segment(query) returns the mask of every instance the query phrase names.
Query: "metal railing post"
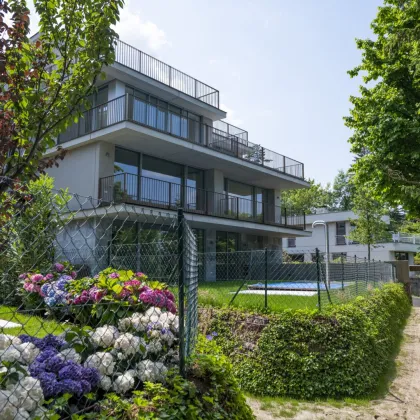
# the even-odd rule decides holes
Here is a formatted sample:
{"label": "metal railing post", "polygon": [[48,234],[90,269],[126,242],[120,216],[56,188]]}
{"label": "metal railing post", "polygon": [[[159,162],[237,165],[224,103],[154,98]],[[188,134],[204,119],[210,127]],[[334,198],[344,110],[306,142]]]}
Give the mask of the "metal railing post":
{"label": "metal railing post", "polygon": [[318,308],[320,312],[321,310],[321,295],[320,284],[321,280],[320,263],[320,259],[319,250],[320,249],[316,248],[316,258],[317,278],[317,286],[318,304]]}
{"label": "metal railing post", "polygon": [[345,254],[341,253],[341,268],[342,274],[341,272],[342,276],[341,276],[342,278],[342,289],[344,292],[344,255]]}
{"label": "metal railing post", "polygon": [[284,225],[287,226],[287,211],[285,206],[284,209],[284,215],[285,221]]}
{"label": "metal railing post", "polygon": [[178,283],[179,313],[179,350],[180,360],[179,367],[181,376],[185,376],[185,327],[184,329],[185,321],[185,313],[184,276],[184,215],[182,209],[178,209]]}

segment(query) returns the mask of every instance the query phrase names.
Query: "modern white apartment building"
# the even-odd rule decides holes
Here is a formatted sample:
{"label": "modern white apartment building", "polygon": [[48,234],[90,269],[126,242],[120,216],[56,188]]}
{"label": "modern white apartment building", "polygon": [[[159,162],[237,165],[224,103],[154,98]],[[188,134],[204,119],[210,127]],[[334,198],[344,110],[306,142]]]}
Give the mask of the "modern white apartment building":
{"label": "modern white apartment building", "polygon": [[[336,212],[327,212],[319,211],[318,214],[306,215],[306,229],[312,232],[312,236],[303,238],[290,237],[283,240],[283,246],[285,251],[289,254],[293,255],[295,259],[309,260],[314,255],[317,247],[321,252],[325,252],[325,235],[323,226],[312,227],[313,222],[318,221],[325,221],[328,226],[330,251],[330,259],[334,260],[343,254],[348,257],[367,258],[368,254],[367,245],[362,245],[350,240],[348,236],[353,228],[351,221],[358,218],[352,211]],[[371,247],[371,258],[377,260],[385,261],[402,260],[408,260],[411,265],[414,261],[414,255],[420,251],[420,237],[400,233],[389,234],[389,239],[385,239]],[[386,223],[390,223],[389,217],[384,215],[383,219]]]}
{"label": "modern white apartment building", "polygon": [[[226,114],[219,106],[219,92],[206,84],[118,40],[116,47],[116,62],[105,69],[106,79],[102,81],[92,101],[92,107],[81,119],[58,138],[57,143],[69,151],[59,168],[48,170],[55,179],[55,187],[68,187],[70,192],[100,200],[105,205],[111,202],[122,202],[145,209],[159,209],[171,214],[182,207],[199,240],[199,247],[202,252],[220,252],[268,248],[281,250],[283,237],[305,237],[311,234],[305,231],[305,214],[282,206],[280,197],[283,190],[308,187],[304,177],[304,164],[261,146],[256,142],[264,139],[249,140],[247,131],[224,122]],[[118,224],[118,220],[109,219],[109,223]],[[107,237],[107,241],[117,241],[115,237]]]}

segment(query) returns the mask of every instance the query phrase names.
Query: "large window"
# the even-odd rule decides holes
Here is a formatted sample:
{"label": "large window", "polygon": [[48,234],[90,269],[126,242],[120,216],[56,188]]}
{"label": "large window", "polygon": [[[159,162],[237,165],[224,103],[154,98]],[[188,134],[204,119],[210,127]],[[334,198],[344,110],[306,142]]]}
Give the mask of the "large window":
{"label": "large window", "polygon": [[245,219],[251,218],[256,219],[262,218],[263,211],[263,207],[262,203],[265,199],[265,192],[262,188],[256,187],[227,179],[225,179],[225,194],[227,194],[226,201],[226,210],[228,213],[232,213],[240,218]]}
{"label": "large window", "polygon": [[[139,164],[140,154],[124,149],[116,148],[115,152],[114,179],[114,200],[119,201],[125,201],[124,198],[129,198],[132,200],[138,200],[138,184]],[[107,183],[107,180],[103,181]]]}
{"label": "large window", "polygon": [[398,261],[408,261],[409,259],[409,257],[408,252],[395,252],[395,259]]}
{"label": "large window", "polygon": [[216,234],[216,252],[220,252],[224,253],[229,252],[234,252],[239,250],[239,235],[233,232],[217,231]]}
{"label": "large window", "polygon": [[187,111],[140,90],[126,86],[126,93],[133,96],[132,107],[128,110],[131,118],[137,122],[169,133],[176,136],[191,140],[197,143],[200,137],[200,117]]}
{"label": "large window", "polygon": [[336,225],[336,245],[346,245],[346,236],[345,238],[346,232],[346,222],[337,222]]}
{"label": "large window", "polygon": [[149,156],[143,155],[142,164],[141,197],[142,201],[157,203],[164,205],[179,206],[181,205],[181,196],[183,173],[184,166],[178,164]]}
{"label": "large window", "polygon": [[293,238],[287,238],[287,247],[292,248],[296,247],[296,239],[295,237]]}

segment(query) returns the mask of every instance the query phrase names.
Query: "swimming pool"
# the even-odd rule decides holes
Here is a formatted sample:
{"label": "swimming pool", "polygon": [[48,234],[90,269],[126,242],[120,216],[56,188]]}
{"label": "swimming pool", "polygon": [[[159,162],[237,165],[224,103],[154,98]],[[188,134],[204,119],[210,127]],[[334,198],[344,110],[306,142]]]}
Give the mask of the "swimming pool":
{"label": "swimming pool", "polygon": [[[316,282],[309,282],[311,281],[306,282],[302,281],[303,282],[287,282],[267,283],[267,290],[287,290],[310,291],[316,291],[318,286]],[[248,285],[248,289],[252,290],[256,290],[265,289],[265,283],[257,283],[249,286]],[[330,289],[342,289],[342,284],[340,283],[330,283]],[[325,284],[320,282],[320,290],[326,290]]]}

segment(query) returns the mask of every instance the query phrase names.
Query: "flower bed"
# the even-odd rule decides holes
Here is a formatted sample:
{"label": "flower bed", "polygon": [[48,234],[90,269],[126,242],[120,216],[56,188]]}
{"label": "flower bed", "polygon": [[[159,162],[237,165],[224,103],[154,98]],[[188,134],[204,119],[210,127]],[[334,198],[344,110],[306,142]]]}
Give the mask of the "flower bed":
{"label": "flower bed", "polygon": [[37,273],[25,273],[20,276],[23,282],[22,292],[26,309],[46,308],[53,316],[60,318],[71,315],[74,320],[84,325],[97,326],[107,324],[117,325],[119,320],[130,315],[135,312],[141,312],[151,306],[160,308],[174,314],[176,313],[175,297],[167,288],[166,284],[155,281],[150,281],[144,273],[138,272],[118,270],[108,268],[92,278],[75,279],[76,275],[71,266],[66,263],[56,263],[50,272],[45,274]]}
{"label": "flower bed", "polygon": [[[16,337],[0,334],[0,411],[8,413],[3,419],[46,417],[49,410],[56,410],[55,403],[61,397],[68,397],[67,411],[81,410],[103,399],[108,392],[114,392],[122,396],[130,396],[133,391],[143,389],[145,382],[164,382],[169,370],[177,366],[179,360],[178,345],[179,320],[177,315],[157,307],[151,307],[144,312],[134,313],[130,316],[119,320],[118,326],[106,325],[93,329],[89,327],[72,327],[59,336],[48,335],[42,339],[27,335]],[[27,397],[31,392],[35,397]],[[32,400],[30,405],[26,399]]]}

